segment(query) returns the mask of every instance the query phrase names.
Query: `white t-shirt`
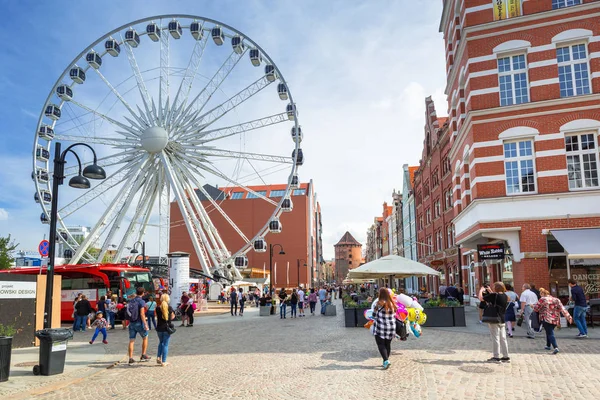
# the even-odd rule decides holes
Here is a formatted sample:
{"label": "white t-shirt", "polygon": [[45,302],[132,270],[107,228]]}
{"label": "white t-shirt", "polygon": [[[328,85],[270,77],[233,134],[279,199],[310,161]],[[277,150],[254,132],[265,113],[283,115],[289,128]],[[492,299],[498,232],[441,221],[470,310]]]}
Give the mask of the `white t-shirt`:
{"label": "white t-shirt", "polygon": [[305,300],[305,294],[303,290],[300,290],[297,292],[298,296],[298,301],[300,302],[304,302]]}
{"label": "white t-shirt", "polygon": [[241,301],[242,300],[243,294],[242,292],[239,292],[237,293],[238,297],[238,301]]}
{"label": "white t-shirt", "polygon": [[523,291],[520,297],[520,302],[525,302],[527,306],[528,305],[531,306],[535,305],[538,301],[537,296],[535,293],[528,289],[524,290],[526,291]]}

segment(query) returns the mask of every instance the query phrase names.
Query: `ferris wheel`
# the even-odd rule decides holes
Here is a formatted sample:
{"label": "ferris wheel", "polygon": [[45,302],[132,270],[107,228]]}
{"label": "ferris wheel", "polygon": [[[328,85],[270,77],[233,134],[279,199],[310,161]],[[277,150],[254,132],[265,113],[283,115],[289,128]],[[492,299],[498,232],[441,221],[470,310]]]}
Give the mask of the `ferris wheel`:
{"label": "ferris wheel", "polygon": [[[291,190],[300,186],[296,168],[303,164],[302,133],[295,104],[288,86],[272,58],[255,42],[234,28],[210,19],[189,15],[163,15],[135,21],[117,28],[97,40],[75,57],[59,77],[46,99],[35,132],[32,177],[35,183],[35,200],[42,207],[41,222],[48,224],[52,197],[51,145],[53,141],[86,143],[93,146],[98,156],[98,164],[106,170],[107,178],[86,192],[65,191],[58,209],[58,238],[70,263],[120,261],[133,244],[153,234],[158,238],[158,249],[152,251],[164,257],[169,250],[169,230],[173,224],[185,224],[204,273],[240,279],[238,268],[248,266],[247,251],[267,251],[265,234],[281,232],[280,213],[292,211]],[[243,232],[221,207],[222,198],[211,196],[203,185],[216,183],[245,190],[252,198],[272,204],[273,212],[258,232]],[[265,186],[270,178],[288,183],[285,192],[277,198],[247,187],[255,182]],[[225,220],[241,239],[239,248],[228,248],[216,227],[215,219]],[[171,201],[176,201],[182,220],[171,221]],[[74,234],[72,226],[90,226],[86,236]],[[79,174],[78,166],[66,166],[65,178]]]}

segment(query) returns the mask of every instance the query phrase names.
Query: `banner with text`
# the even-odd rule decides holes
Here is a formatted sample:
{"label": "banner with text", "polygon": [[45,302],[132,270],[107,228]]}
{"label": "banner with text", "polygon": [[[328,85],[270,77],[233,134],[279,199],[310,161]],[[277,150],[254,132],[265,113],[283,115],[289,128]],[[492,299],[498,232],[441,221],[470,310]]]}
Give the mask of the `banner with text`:
{"label": "banner with text", "polygon": [[497,244],[492,244],[478,245],[477,247],[479,258],[479,260],[500,260],[504,259],[505,255],[505,249],[503,243],[499,243]]}

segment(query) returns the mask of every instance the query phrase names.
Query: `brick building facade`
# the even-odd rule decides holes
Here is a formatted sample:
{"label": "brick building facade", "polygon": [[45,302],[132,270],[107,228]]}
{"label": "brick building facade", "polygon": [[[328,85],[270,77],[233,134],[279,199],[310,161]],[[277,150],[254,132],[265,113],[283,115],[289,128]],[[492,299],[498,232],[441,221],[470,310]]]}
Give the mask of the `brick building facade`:
{"label": "brick building facade", "polygon": [[423,152],[419,167],[415,173],[414,178],[415,206],[417,219],[417,252],[419,261],[432,267],[440,272],[439,277],[430,277],[422,281],[420,287],[425,286],[427,290],[437,294],[440,285],[453,284],[458,284],[460,271],[460,266],[454,241],[454,236],[452,220],[454,216],[452,193],[453,180],[449,155],[451,147],[450,134],[448,127],[447,118],[438,118],[433,100],[429,96],[425,101],[425,120]]}
{"label": "brick building facade", "polygon": [[[446,95],[448,99],[450,152],[455,232],[462,256],[462,281],[468,294],[474,294],[484,281],[502,280],[518,287],[527,282],[548,288],[552,293],[564,299],[568,297],[567,276],[580,276],[593,297],[599,296],[600,257],[597,244],[593,244],[591,234],[598,231],[579,229],[600,227],[600,195],[598,177],[598,135],[600,124],[600,2],[588,0],[445,0],[440,26],[445,42],[447,69]],[[491,243],[503,244],[507,252],[504,259],[491,261],[478,258],[477,245]],[[587,254],[575,254],[572,244],[577,240],[590,248]]]}
{"label": "brick building facade", "polygon": [[361,264],[362,258],[362,244],[355,239],[349,232],[346,232],[338,242],[334,245],[335,255],[334,266],[335,264],[335,281],[341,283],[346,277],[349,270],[356,268]]}

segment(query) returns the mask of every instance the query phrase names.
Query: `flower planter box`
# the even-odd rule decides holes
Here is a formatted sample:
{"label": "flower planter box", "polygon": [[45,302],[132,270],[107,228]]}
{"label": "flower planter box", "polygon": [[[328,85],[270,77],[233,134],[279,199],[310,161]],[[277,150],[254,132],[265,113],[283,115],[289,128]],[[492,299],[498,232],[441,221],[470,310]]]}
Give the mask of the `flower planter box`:
{"label": "flower planter box", "polygon": [[344,308],[344,313],[345,327],[356,327],[356,308]]}
{"label": "flower planter box", "polygon": [[426,327],[450,327],[455,326],[454,323],[453,307],[432,307],[430,308],[424,308],[424,311],[427,316],[427,319],[424,325]]}
{"label": "flower planter box", "polygon": [[356,326],[359,327],[364,327],[364,326],[368,321],[364,316],[364,311],[370,309],[368,308],[357,308],[356,311]]}
{"label": "flower planter box", "polygon": [[463,327],[467,325],[466,324],[465,310],[464,306],[460,306],[462,307],[452,307],[454,319],[454,326],[459,326]]}
{"label": "flower planter box", "polygon": [[271,313],[271,306],[260,306],[259,311],[259,316],[269,316]]}
{"label": "flower planter box", "polygon": [[0,383],[8,380],[10,373],[11,354],[12,344],[12,337],[8,337],[2,336],[0,339]]}

